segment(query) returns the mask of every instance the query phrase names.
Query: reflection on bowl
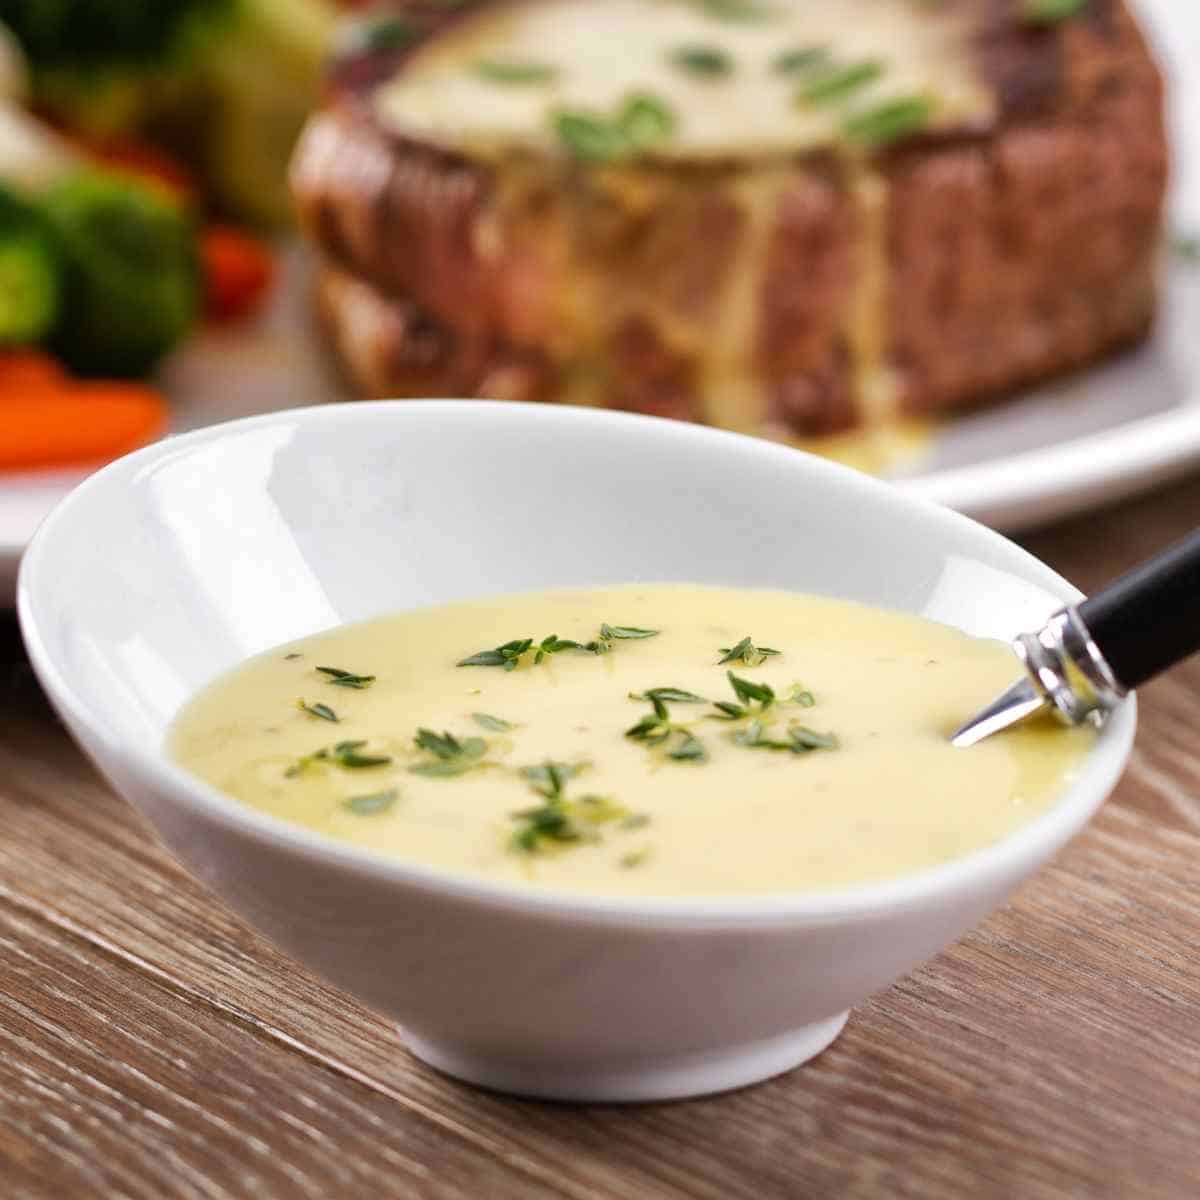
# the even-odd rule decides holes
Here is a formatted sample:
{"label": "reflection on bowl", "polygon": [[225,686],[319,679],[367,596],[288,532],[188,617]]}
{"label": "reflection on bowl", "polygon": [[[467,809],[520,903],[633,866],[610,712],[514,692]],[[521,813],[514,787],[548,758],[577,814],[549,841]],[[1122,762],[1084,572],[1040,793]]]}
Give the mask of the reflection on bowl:
{"label": "reflection on bowl", "polygon": [[1053,810],[986,850],[915,876],[831,893],[716,899],[623,899],[525,891],[398,862],[312,834],[232,801],[175,767],[164,755],[165,731],[181,704],[200,687],[251,654],[338,624],[393,610],[496,593],[646,580],[772,587],[832,595],[925,615],[977,634],[1006,637],[1034,625],[1076,592],[1055,574],[997,535],[852,472],[772,444],[649,418],[567,408],[458,402],[411,402],[300,410],[221,426],[151,447],[100,472],[71,496],[41,529],[23,564],[18,604],[34,666],[67,724],[114,784],[146,813],[177,856],[231,905],[291,953],[400,1023],[410,1049],[439,1068],[486,1086],[549,1097],[630,1101],[706,1093],[753,1082],[806,1061],[837,1036],[849,1008],[936,952],[982,919],[1082,826],[1111,790],[1129,752],[1137,715],[1131,702],[1109,723],[1076,780]]}

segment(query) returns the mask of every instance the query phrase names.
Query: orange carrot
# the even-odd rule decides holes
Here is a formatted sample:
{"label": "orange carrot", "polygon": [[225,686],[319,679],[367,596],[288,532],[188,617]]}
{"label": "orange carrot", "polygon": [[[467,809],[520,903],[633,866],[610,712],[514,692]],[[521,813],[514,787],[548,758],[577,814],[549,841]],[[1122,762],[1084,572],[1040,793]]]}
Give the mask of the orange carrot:
{"label": "orange carrot", "polygon": [[274,260],[269,248],[258,239],[231,227],[215,225],[205,229],[202,240],[202,252],[206,284],[206,313],[211,320],[221,322],[241,320],[254,314],[262,306],[274,276]]}
{"label": "orange carrot", "polygon": [[66,375],[61,365],[49,355],[37,350],[16,350],[0,353],[0,402],[11,396],[32,390],[56,388],[65,382]]}
{"label": "orange carrot", "polygon": [[126,382],[66,382],[57,387],[21,392],[6,388],[0,393],[0,469],[30,469],[107,461],[137,448],[165,431],[168,407],[160,393],[144,385]]}

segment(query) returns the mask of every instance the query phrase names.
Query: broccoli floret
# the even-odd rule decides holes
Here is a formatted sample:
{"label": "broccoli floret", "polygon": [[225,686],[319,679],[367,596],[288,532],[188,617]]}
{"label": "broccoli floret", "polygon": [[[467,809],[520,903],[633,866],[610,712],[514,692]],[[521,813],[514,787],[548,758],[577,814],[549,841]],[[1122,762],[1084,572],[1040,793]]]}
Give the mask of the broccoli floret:
{"label": "broccoli floret", "polygon": [[81,374],[141,375],[145,373],[191,329],[198,315],[201,293],[195,232],[190,218],[177,203],[154,187],[89,169],[60,181],[39,198],[63,263],[63,295],[61,313],[51,338],[51,346],[67,365]]}
{"label": "broccoli floret", "polygon": [[14,34],[36,67],[110,67],[123,64],[154,64],[178,49],[198,23],[224,16],[231,8],[232,0],[0,0],[0,18]]}
{"label": "broccoli floret", "polygon": [[0,187],[0,346],[26,345],[39,341],[51,329],[59,312],[60,290],[58,259],[49,233],[37,212],[10,190]]}

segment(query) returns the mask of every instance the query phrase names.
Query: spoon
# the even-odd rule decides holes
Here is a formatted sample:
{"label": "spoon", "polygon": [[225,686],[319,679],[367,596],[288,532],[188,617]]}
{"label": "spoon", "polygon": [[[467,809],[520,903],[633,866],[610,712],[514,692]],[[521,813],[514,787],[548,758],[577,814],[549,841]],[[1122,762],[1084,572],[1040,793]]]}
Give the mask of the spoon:
{"label": "spoon", "polygon": [[1104,719],[1133,689],[1200,650],[1200,529],[1125,575],[1093,597],[1055,613],[1040,631],[1018,635],[1012,646],[1027,674],[951,736],[952,745],[963,749],[1048,709],[1069,726]]}

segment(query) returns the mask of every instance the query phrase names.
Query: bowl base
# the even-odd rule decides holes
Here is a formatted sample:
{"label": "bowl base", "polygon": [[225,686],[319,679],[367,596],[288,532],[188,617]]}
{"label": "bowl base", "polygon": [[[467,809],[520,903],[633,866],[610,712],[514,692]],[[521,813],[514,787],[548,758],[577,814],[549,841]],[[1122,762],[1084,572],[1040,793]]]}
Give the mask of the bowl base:
{"label": "bowl base", "polygon": [[632,1061],[542,1062],[483,1056],[440,1042],[427,1040],[401,1028],[401,1039],[416,1057],[439,1071],[463,1081],[492,1090],[547,1100],[595,1103],[630,1103],[675,1100],[712,1094],[751,1085],[796,1068],[825,1050],[841,1032],[850,1013],[845,1012],[780,1036],[717,1051]]}

